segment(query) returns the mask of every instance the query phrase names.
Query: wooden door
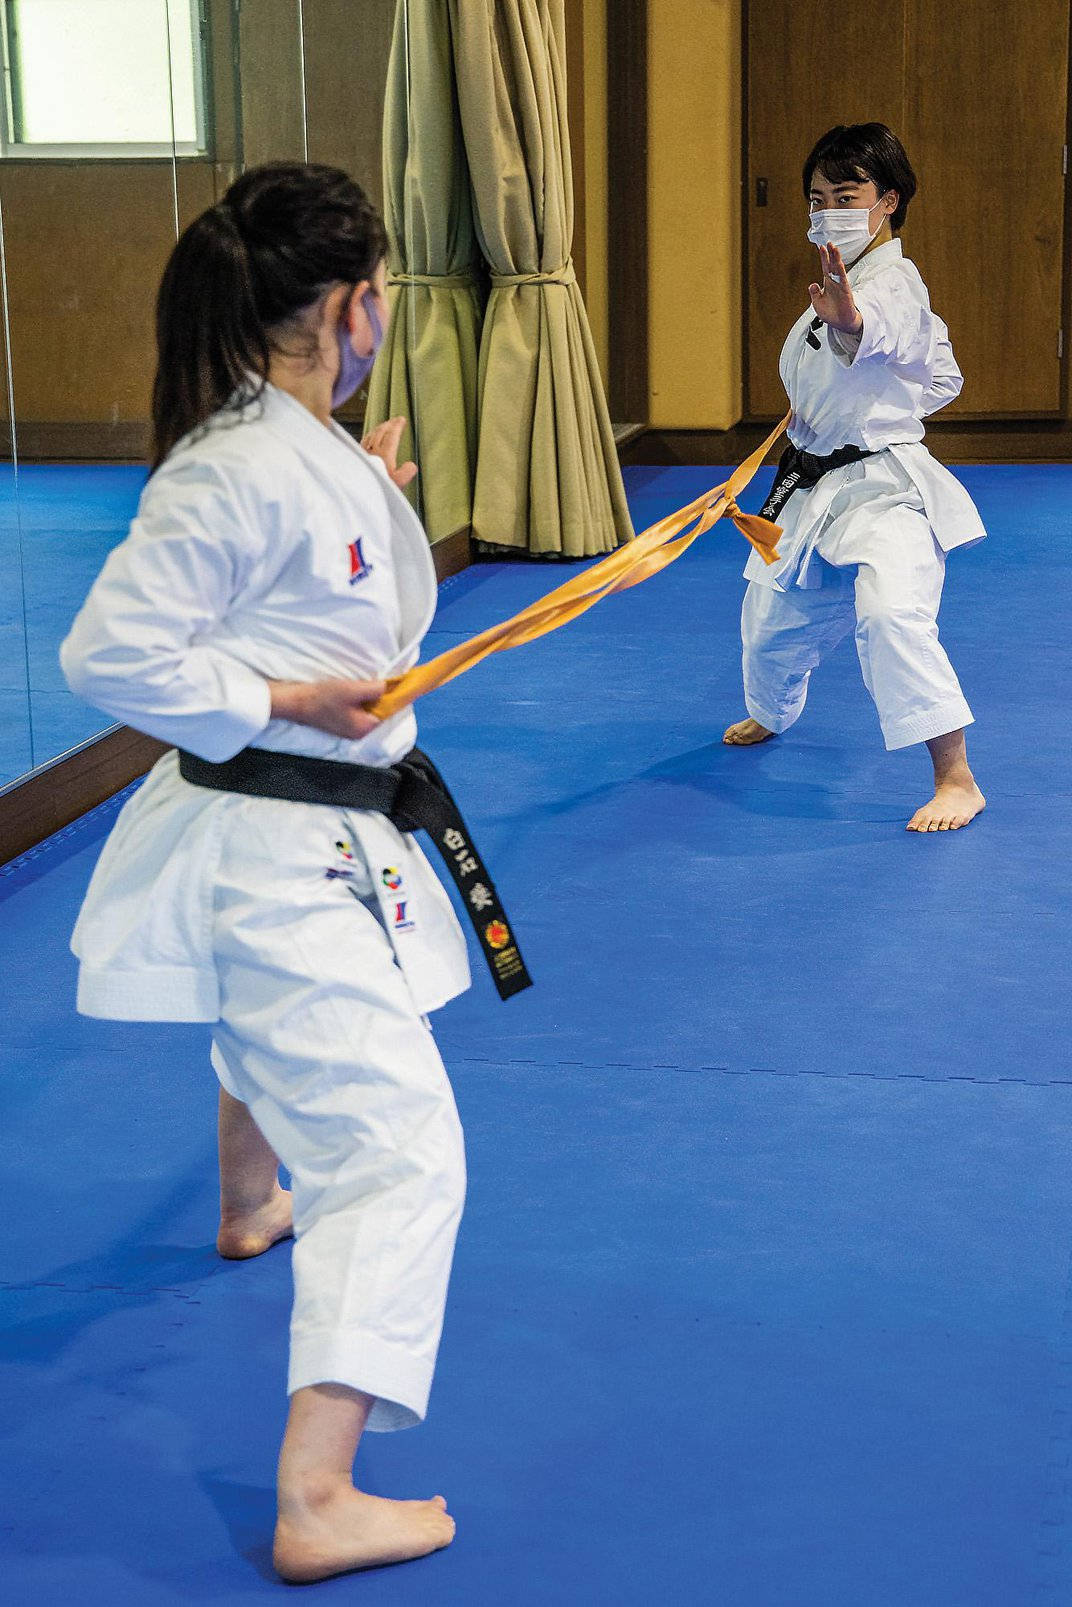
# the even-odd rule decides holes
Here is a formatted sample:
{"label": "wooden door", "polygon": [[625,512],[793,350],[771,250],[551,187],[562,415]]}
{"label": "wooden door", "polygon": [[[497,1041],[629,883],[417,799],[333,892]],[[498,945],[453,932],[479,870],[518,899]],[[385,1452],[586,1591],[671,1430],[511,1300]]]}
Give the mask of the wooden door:
{"label": "wooden door", "polygon": [[808,212],[801,185],[802,163],[820,135],[835,124],[882,120],[897,130],[901,124],[903,103],[904,0],[863,0],[835,11],[818,0],[749,0],[746,127],[747,307],[746,410],[752,417],[776,417],[785,411],[785,395],[778,374],[778,357],[789,327],[808,305],[808,285],[816,277],[817,253],[807,240]]}
{"label": "wooden door", "polygon": [[[804,307],[817,258],[808,243],[799,167],[816,137],[837,122],[885,121],[903,138],[920,184],[900,239],[928,283],[934,308],[946,321],[965,380],[963,395],[942,416],[1041,417],[1060,412],[1060,359],[1069,23],[1068,0],[983,4],[978,0],[869,0],[837,16],[837,48],[830,46],[829,12],[813,1],[749,0],[748,16],[747,302],[748,306],[747,407],[751,417],[776,416],[785,406],[776,363],[786,329]],[[759,187],[766,178],[766,205]]]}
{"label": "wooden door", "polygon": [[1060,410],[1059,332],[1061,324],[1069,27],[1069,0],[1025,0],[1021,5],[973,0],[906,0],[906,122],[908,149],[920,184],[904,233],[906,250],[918,263],[931,293],[932,304],[947,323],[965,383],[961,398],[945,412],[968,416],[1040,416]]}

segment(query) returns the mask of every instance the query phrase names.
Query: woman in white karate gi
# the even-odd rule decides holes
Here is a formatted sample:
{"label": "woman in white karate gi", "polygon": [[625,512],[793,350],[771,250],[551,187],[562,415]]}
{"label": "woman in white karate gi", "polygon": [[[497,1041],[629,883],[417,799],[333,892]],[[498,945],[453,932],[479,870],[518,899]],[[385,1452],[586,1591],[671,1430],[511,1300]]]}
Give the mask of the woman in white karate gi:
{"label": "woman in white karate gi", "polygon": [[[80,960],[79,1009],[94,1016],[214,1022],[212,1059],[220,1081],[221,1251],[232,1256],[255,1255],[291,1231],[291,1196],[278,1186],[278,1156],[291,1171],[295,1244],[288,1421],[279,1466],[275,1565],[292,1582],[425,1554],[449,1544],[455,1530],[443,1500],[389,1502],[355,1490],[351,1470],[362,1429],[394,1430],[422,1420],[428,1399],[465,1179],[463,1143],[453,1096],[424,1016],[469,985],[466,946],[445,893],[415,842],[380,814],[215,791],[186,783],[171,750],[123,809],[96,870],[72,943]],[[436,605],[435,576],[426,537],[401,490],[416,469],[395,464],[402,420],[391,421],[360,447],[331,418],[370,368],[386,317],[383,225],[358,186],[336,169],[286,164],[250,171],[183,233],[165,273],[158,304],[159,367],[154,394],[155,466],[128,537],[110,556],[61,652],[71,688],[119,720],[213,762],[249,746],[378,766],[394,765],[415,744],[412,709],[378,724],[364,707],[383,691],[383,677],[413,664]]]}
{"label": "woman in white karate gi", "polygon": [[896,238],[917,184],[902,145],[884,124],[836,127],[821,138],[803,166],[803,189],[812,214],[808,237],[819,249],[823,283],[809,286],[811,305],[792,328],[781,353],[780,373],[792,406],[788,449],[765,511],[783,526],[782,561],[769,570],[756,553],[749,561],[742,624],[745,701],[749,718],[730,727],[723,740],[730,745],[753,745],[787,729],[801,716],[812,670],[851,629],[888,750],[925,742],[933,761],[935,794],[907,823],[912,831],[952,830],[968,824],[986,805],[967,762],[964,729],[974,719],[937,634],[946,552],[984,538],[985,531],[967,491],[923,446],[924,419],[959,394],[962,382],[943,322],[931,311],[926,286]]}

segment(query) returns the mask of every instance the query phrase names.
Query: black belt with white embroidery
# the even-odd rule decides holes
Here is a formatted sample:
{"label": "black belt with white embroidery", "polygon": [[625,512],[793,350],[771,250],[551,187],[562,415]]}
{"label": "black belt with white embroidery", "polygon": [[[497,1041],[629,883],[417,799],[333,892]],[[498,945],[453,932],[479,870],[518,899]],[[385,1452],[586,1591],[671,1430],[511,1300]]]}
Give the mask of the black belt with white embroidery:
{"label": "black belt with white embroidery", "polygon": [[389,767],[372,767],[248,747],[226,762],[213,763],[179,749],[179,772],[187,782],[204,787],[262,797],[372,811],[386,815],[403,832],[426,831],[433,840],[457,886],[500,995],[504,1000],[530,986],[531,980],[494,885],[485,868],[458,807],[437,768],[421,750],[414,748],[401,762]]}
{"label": "black belt with white embroidery", "polygon": [[773,520],[784,503],[794,491],[812,488],[823,475],[846,464],[862,460],[873,453],[853,445],[848,445],[826,456],[819,456],[805,452],[790,444],[783,450],[772,487],[761,512],[762,517]]}

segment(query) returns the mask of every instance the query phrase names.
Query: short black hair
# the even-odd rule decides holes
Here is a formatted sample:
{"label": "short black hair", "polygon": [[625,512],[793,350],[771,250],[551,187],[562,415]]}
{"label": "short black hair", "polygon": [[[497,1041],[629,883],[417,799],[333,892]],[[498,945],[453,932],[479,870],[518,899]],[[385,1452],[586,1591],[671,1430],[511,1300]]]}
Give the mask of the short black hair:
{"label": "short black hair", "polygon": [[896,233],[904,224],[908,206],[917,189],[917,180],[901,141],[886,125],[879,123],[864,123],[853,125],[837,125],[822,136],[809,154],[803,169],[803,189],[805,200],[809,199],[813,174],[818,167],[832,183],[870,180],[876,184],[880,197],[890,190],[897,191],[898,205],[890,220],[892,232]]}

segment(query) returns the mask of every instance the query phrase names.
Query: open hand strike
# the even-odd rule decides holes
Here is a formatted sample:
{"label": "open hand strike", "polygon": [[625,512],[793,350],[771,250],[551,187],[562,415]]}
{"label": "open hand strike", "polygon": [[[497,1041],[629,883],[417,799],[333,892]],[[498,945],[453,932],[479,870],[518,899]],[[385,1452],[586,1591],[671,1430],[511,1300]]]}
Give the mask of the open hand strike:
{"label": "open hand strike", "polygon": [[840,252],[835,244],[818,246],[824,278],[822,285],[813,282],[808,288],[814,312],[829,326],[848,334],[858,334],[863,326],[863,320],[854,300],[848,278],[848,273]]}

